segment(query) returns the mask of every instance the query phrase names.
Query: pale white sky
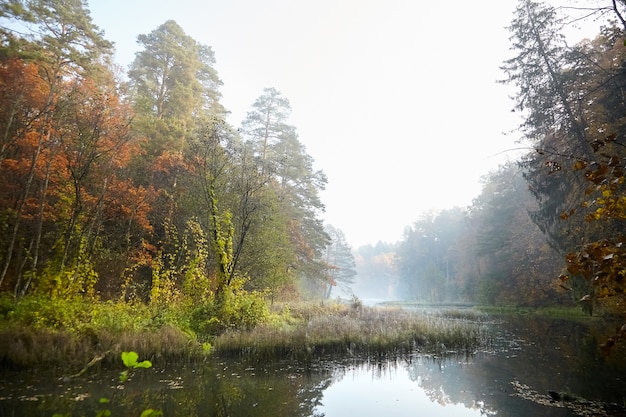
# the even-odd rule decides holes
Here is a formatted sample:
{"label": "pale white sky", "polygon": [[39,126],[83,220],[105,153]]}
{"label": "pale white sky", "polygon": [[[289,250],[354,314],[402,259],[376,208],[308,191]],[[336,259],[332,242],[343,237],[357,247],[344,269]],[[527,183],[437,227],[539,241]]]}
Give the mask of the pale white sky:
{"label": "pale white sky", "polygon": [[326,206],[325,220],[343,231],[353,248],[380,240],[392,243],[401,239],[404,230],[428,210],[468,205],[480,191],[479,178],[508,157],[516,159],[516,134],[503,135],[520,124],[515,113],[511,113],[510,89],[495,81],[504,78],[498,67],[510,54],[507,27],[518,0],[478,1],[457,0],[424,2],[409,0],[89,0],[93,20],[116,45],[118,64],[126,68],[137,50],[136,37],[152,31],[171,18],[196,40],[212,47],[216,57],[216,68],[222,81],[222,104],[232,113],[229,122],[237,127],[264,88],[275,87],[290,101],[293,113],[289,122],[296,127],[301,141],[315,161],[315,168],[325,171],[329,182],[321,197]]}

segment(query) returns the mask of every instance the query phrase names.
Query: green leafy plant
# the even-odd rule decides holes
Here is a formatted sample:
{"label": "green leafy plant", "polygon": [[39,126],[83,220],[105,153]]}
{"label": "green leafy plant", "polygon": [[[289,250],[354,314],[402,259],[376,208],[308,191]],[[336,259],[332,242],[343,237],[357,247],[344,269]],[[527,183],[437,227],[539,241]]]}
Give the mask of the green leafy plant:
{"label": "green leafy plant", "polygon": [[[146,360],[139,362],[139,355],[133,351],[128,352],[124,351],[121,355],[122,362],[127,369],[121,373],[119,378],[122,383],[128,380],[129,371],[139,368],[147,369],[153,366],[150,361]],[[164,415],[161,411],[149,408],[144,410],[140,415],[142,417],[155,417]],[[108,408],[103,408],[96,413],[94,417],[110,417],[112,414]],[[98,402],[102,405],[109,404],[111,400],[105,397],[101,397]],[[64,414],[56,413],[51,417],[69,417],[72,415],[68,413]]]}
{"label": "green leafy plant", "polygon": [[133,369],[142,368],[146,369],[152,367],[152,363],[147,360],[141,362],[137,362],[139,357],[137,353],[133,351],[128,352],[122,352],[121,357],[123,363],[127,368],[126,370],[121,372],[119,378],[120,382],[124,382],[128,379],[129,371]]}

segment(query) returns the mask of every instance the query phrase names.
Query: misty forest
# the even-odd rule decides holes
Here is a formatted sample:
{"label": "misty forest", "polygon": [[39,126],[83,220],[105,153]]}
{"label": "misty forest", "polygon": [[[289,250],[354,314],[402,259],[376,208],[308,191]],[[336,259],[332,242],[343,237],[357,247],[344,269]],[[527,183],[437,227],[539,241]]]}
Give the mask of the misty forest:
{"label": "misty forest", "polygon": [[[68,356],[84,366],[94,354],[101,365],[116,363],[108,354],[131,349],[151,358],[179,358],[212,350],[228,352],[236,334],[258,347],[261,330],[288,332],[307,321],[306,339],[316,332],[310,317],[325,314],[343,321],[347,316],[372,314],[361,300],[374,299],[433,306],[447,305],[580,311],[582,317],[623,320],[626,310],[626,185],[626,1],[611,1],[588,10],[588,18],[608,18],[595,37],[571,46],[561,32],[568,24],[555,9],[541,2],[520,0],[510,23],[510,58],[502,63],[503,82],[515,89],[511,110],[523,116],[519,129],[525,154],[482,177],[482,190],[469,206],[415,214],[401,241],[351,248],[338,224],[326,224],[321,193],[328,182],[323,170],[318,170],[290,121],[290,100],[270,85],[261,92],[237,127],[225,121],[229,112],[221,103],[221,82],[212,48],[196,41],[171,19],[136,39],[140,49],[126,72],[113,61],[114,46],[91,20],[87,0],[8,0],[0,4],[0,339],[13,341],[0,347],[1,366],[13,369],[52,363],[61,367]],[[602,333],[603,349],[619,348],[626,327]],[[394,208],[376,200],[376,190],[371,191],[372,203],[380,206],[379,216],[393,216]],[[459,167],[446,166],[443,146],[441,175],[463,175]],[[48,356],[36,348],[44,343],[56,346]],[[369,353],[374,344],[359,337]],[[349,341],[350,351],[360,342]]]}

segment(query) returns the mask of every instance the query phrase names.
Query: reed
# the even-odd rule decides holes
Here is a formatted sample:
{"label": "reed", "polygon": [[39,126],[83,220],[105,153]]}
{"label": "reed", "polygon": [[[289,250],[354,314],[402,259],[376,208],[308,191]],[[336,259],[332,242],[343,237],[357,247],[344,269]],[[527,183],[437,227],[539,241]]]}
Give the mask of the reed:
{"label": "reed", "polygon": [[103,356],[102,365],[116,365],[121,351],[134,350],[141,356],[160,363],[171,362],[191,361],[201,356],[201,348],[192,336],[171,325],[165,325],[157,329],[130,330],[115,332],[102,328],[90,328],[78,333],[62,329],[37,328],[12,326],[1,328],[0,333],[0,364],[2,368],[15,369],[42,367],[52,370],[57,368],[70,373],[82,367],[96,356]]}
{"label": "reed", "polygon": [[[66,372],[81,369],[95,357],[102,357],[97,366],[115,366],[120,352],[132,350],[144,358],[162,363],[169,362],[190,362],[202,360],[207,353],[256,359],[309,358],[331,355],[363,356],[372,355],[387,356],[418,351],[438,354],[471,352],[487,340],[483,323],[486,315],[466,309],[446,312],[413,311],[396,307],[364,307],[358,299],[348,303],[332,302],[275,305],[268,319],[253,328],[232,327],[220,335],[196,334],[189,325],[189,316],[180,305],[159,309],[139,304],[83,302],[79,301],[63,302],[29,299],[22,305],[13,306],[0,319],[0,365],[5,368],[58,367]],[[67,314],[57,310],[71,307],[71,311],[81,314]]]}
{"label": "reed", "polygon": [[308,358],[330,354],[359,355],[391,355],[419,351],[441,354],[446,353],[467,353],[474,350],[486,340],[484,327],[475,321],[465,320],[454,320],[441,316],[395,308],[377,308],[363,307],[355,308],[349,305],[334,304],[322,306],[316,305],[289,307],[291,321],[286,322],[282,321],[257,327],[248,331],[229,331],[214,339],[213,346],[219,355],[239,356],[257,359],[290,358]]}

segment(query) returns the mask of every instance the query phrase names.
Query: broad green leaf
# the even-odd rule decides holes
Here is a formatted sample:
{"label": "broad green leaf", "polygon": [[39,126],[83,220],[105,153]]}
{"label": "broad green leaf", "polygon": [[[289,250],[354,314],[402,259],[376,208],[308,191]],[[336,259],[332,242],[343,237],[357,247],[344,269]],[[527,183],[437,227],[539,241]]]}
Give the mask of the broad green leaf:
{"label": "broad green leaf", "polygon": [[130,368],[135,366],[137,362],[138,358],[138,354],[133,351],[129,351],[131,352],[122,352],[121,357],[123,362],[126,367]]}
{"label": "broad green leaf", "polygon": [[144,368],[146,369],[152,367],[152,363],[150,361],[146,360],[143,361],[138,363],[134,363],[133,368]]}

